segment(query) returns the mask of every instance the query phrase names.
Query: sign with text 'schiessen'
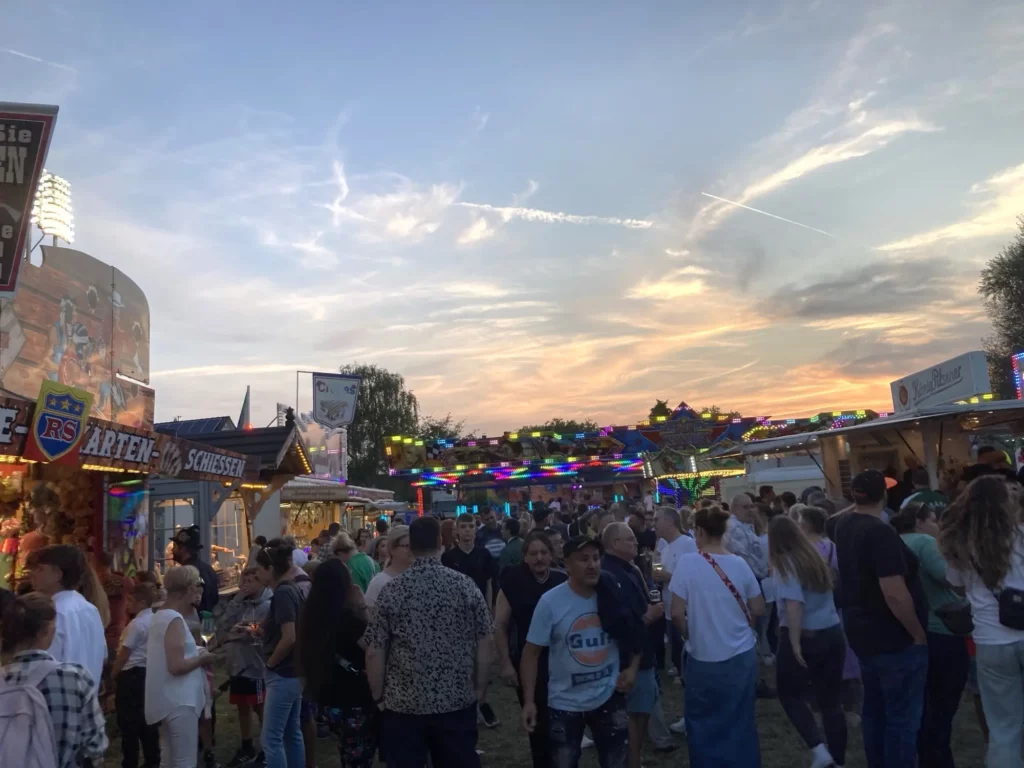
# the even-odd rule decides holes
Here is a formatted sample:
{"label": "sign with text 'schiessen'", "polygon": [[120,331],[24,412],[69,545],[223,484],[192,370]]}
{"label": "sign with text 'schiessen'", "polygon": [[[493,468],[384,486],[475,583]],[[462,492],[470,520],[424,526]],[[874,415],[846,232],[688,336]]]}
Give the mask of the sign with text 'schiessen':
{"label": "sign with text 'schiessen'", "polygon": [[40,177],[42,172],[58,110],[56,106],[21,104],[0,102],[0,299],[14,296],[19,271],[23,258],[31,211]]}
{"label": "sign with text 'schiessen'", "polygon": [[24,459],[42,462],[74,464],[78,463],[78,452],[92,405],[92,397],[90,393],[51,381],[43,381],[30,425],[29,438],[24,451]]}

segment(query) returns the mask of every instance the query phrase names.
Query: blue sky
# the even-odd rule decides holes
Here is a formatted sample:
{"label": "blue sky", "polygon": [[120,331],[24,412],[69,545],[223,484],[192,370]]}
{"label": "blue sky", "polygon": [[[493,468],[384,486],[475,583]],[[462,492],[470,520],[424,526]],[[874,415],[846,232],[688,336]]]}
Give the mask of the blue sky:
{"label": "blue sky", "polygon": [[975,290],[979,267],[1009,239],[1024,208],[1024,25],[1014,2],[801,2],[480,4],[196,2],[152,3],[9,0],[0,50],[5,99],[59,104],[61,111],[47,166],[73,183],[78,247],[125,270],[148,293],[152,313],[152,363],[158,418],[236,413],[247,383],[254,388],[254,421],[271,419],[276,401],[294,401],[294,369],[331,369],[349,361],[374,362],[404,374],[426,413],[451,413],[479,430],[497,431],[556,416],[621,423],[644,417],[656,397],[782,417],[836,408],[887,406],[889,380],[979,345],[988,328]]}

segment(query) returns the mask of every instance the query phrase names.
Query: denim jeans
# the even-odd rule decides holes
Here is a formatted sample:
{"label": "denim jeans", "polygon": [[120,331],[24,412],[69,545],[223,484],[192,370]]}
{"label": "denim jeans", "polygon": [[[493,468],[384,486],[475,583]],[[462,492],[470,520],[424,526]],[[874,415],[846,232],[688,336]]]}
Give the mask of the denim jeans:
{"label": "denim jeans", "polygon": [[466,708],[448,713],[428,715],[409,714],[386,711],[382,713],[380,737],[382,748],[382,756],[388,768],[423,768],[427,763],[428,755],[434,768],[480,768],[480,761],[476,751],[478,733],[477,724],[477,703]]}
{"label": "denim jeans", "polygon": [[983,706],[990,733],[987,760],[988,768],[1020,768],[1024,763],[1021,756],[1022,740],[1022,724],[1024,720],[1024,640],[1004,645],[977,645],[977,661],[978,683]]}
{"label": "denim jeans", "polygon": [[809,749],[823,743],[820,729],[809,707],[806,695],[808,688],[813,692],[820,710],[826,745],[836,764],[846,765],[847,725],[841,702],[842,675],[846,641],[842,628],[838,624],[829,629],[801,632],[800,647],[806,667],[800,666],[793,653],[788,627],[780,627],[777,668],[777,687],[781,705]]}
{"label": "denim jeans", "polygon": [[549,727],[552,768],[577,768],[581,754],[581,742],[586,725],[590,727],[601,768],[626,768],[628,764],[628,721],[624,695],[615,692],[606,703],[597,709],[586,712],[572,712],[549,708]]}
{"label": "denim jeans", "polygon": [[928,632],[929,661],[922,721],[918,742],[920,764],[929,768],[954,768],[955,763],[951,747],[952,723],[961,700],[966,683],[969,661],[965,639],[951,635]]}
{"label": "denim jeans", "polygon": [[720,662],[702,662],[689,655],[686,659],[685,718],[690,764],[691,768],[760,768],[761,760],[755,716],[755,688],[758,675],[758,661],[756,647]]}
{"label": "denim jeans", "polygon": [[261,733],[261,745],[265,754],[267,768],[305,768],[305,752],[301,726],[302,680],[295,677],[283,677],[267,669],[265,677],[266,691],[263,722]]}
{"label": "denim jeans", "polygon": [[868,768],[915,768],[917,764],[917,738],[921,723],[928,666],[928,648],[924,645],[912,645],[899,652],[862,657],[860,661],[864,693],[862,720],[863,741]]}

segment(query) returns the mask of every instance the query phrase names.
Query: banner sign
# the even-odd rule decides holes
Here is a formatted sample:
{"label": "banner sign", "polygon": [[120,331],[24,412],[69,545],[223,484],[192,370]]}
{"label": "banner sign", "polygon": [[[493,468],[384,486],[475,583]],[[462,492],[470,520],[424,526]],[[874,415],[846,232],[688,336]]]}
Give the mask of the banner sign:
{"label": "banner sign", "polygon": [[29,422],[33,409],[33,404],[29,401],[18,398],[0,398],[0,455],[7,456],[20,456],[23,452],[29,430]]}
{"label": "banner sign", "polygon": [[39,179],[42,173],[58,109],[54,106],[7,103],[0,102],[0,298],[9,298],[14,295],[29,229],[30,217]]}
{"label": "banner sign", "polygon": [[83,463],[99,467],[108,467],[115,470],[151,473],[167,478],[221,481],[250,480],[258,476],[258,457],[252,457],[206,446],[169,435],[158,433],[102,420],[92,419],[89,423],[80,451]]}
{"label": "banner sign", "polygon": [[930,368],[910,375],[891,383],[891,391],[895,413],[900,414],[914,411],[922,408],[948,404],[974,396],[989,393],[991,389],[985,352],[976,351],[967,353],[940,363]]}
{"label": "banner sign", "polygon": [[313,420],[326,428],[337,428],[348,425],[353,421],[356,411],[361,378],[356,376],[324,373],[312,373],[313,391]]}
{"label": "banner sign", "polygon": [[92,404],[92,394],[52,381],[45,381],[41,386],[30,428],[24,455],[26,459],[42,462],[72,464],[78,463],[79,445],[84,434]]}

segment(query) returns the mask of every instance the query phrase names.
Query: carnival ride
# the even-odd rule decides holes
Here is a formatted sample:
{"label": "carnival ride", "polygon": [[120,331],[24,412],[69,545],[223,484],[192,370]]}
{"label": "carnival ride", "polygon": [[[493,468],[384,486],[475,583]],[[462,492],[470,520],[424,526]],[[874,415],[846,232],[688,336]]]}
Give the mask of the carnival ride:
{"label": "carnival ride", "polygon": [[861,423],[889,415],[868,410],[824,412],[801,419],[777,419],[723,415],[710,412],[697,412],[682,401],[670,414],[627,426],[609,426],[596,431],[566,434],[549,431],[514,432],[463,440],[426,440],[400,435],[384,438],[390,475],[408,478],[414,488],[442,487],[479,488],[525,485],[557,485],[581,482],[588,484],[631,483],[658,480],[657,492],[690,499],[717,491],[717,478],[743,474],[745,468],[742,460],[705,457],[727,447],[758,439],[827,430]]}

